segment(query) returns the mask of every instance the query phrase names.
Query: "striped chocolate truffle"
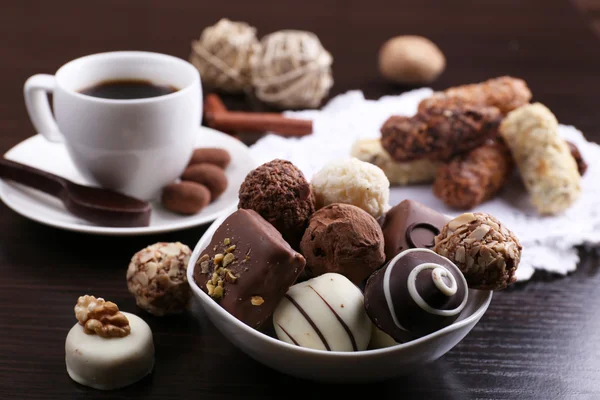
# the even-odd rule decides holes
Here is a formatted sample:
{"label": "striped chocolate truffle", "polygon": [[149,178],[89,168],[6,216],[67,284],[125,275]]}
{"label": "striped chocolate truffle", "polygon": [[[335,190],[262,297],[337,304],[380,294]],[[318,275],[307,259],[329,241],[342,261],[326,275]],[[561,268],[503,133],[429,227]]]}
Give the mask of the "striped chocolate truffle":
{"label": "striped chocolate truffle", "polygon": [[405,342],[426,335],[451,324],[457,319],[464,308],[468,299],[468,287],[462,272],[448,259],[435,253],[431,249],[407,249],[396,256],[386,265],[371,275],[366,284],[364,297],[365,309],[372,322],[381,330],[399,342]]}
{"label": "striped chocolate truffle", "polygon": [[277,307],[273,315],[273,323],[277,337],[281,340],[298,346],[327,351],[358,351],[366,349],[370,340],[372,328],[372,324],[365,311],[363,293],[350,280],[341,274],[333,273],[327,273],[292,286]]}

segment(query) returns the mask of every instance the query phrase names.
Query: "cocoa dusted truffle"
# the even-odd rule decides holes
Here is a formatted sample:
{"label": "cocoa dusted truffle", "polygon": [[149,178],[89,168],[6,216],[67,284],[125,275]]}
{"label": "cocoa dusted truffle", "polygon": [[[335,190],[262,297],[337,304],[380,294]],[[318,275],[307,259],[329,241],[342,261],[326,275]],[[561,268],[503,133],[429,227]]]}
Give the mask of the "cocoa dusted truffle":
{"label": "cocoa dusted truffle", "polygon": [[306,259],[308,273],[312,276],[318,276],[330,272],[342,274],[354,283],[359,284],[384,263],[385,259],[383,234],[380,226],[376,220],[365,211],[355,206],[346,204],[332,204],[317,211],[312,217],[300,244],[302,252]]}
{"label": "cocoa dusted truffle", "polygon": [[244,323],[254,328],[259,328],[271,315],[278,304],[305,266],[305,258],[292,249],[277,230],[256,212],[251,210],[239,209],[230,215],[216,230],[209,245],[202,252],[196,263],[193,276],[196,284],[227,311]]}
{"label": "cocoa dusted truffle", "polygon": [[398,162],[403,162],[425,158],[437,161],[449,160],[454,156],[482,145],[487,139],[495,136],[502,116],[499,110],[495,107],[472,105],[454,101],[447,104],[435,104],[423,110],[413,117],[397,116],[390,117],[381,128],[381,143],[385,150]]}
{"label": "cocoa dusted truffle", "polygon": [[385,254],[388,261],[403,251],[412,248],[433,248],[434,244],[434,239],[441,231],[450,218],[414,200],[405,200],[391,208],[387,214],[383,223],[383,233],[385,240]]}
{"label": "cocoa dusted truffle", "polygon": [[451,324],[457,319],[464,308],[468,299],[468,288],[463,274],[452,262],[428,249],[409,249],[397,255],[388,264],[371,275],[367,282],[364,290],[366,311],[372,321],[379,329],[399,342],[409,341],[433,332]]}
{"label": "cocoa dusted truffle", "polygon": [[515,274],[520,260],[522,247],[517,237],[499,221],[490,215],[483,213],[465,213],[448,222],[436,238],[433,250],[437,253],[452,260],[462,272],[471,288],[483,290],[497,290],[502,289],[516,280]]}
{"label": "cocoa dusted truffle", "polygon": [[275,227],[281,233],[283,237],[293,248],[297,249],[310,217],[315,212],[315,199],[309,184],[300,170],[289,161],[277,159],[260,166],[249,173],[242,184],[239,191],[239,208],[254,210]]}

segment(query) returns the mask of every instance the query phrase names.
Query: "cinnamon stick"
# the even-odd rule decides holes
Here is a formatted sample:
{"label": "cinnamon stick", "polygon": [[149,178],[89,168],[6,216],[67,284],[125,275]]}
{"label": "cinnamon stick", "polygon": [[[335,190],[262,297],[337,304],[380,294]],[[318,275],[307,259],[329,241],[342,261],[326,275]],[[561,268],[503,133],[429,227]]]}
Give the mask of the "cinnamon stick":
{"label": "cinnamon stick", "polygon": [[208,94],[204,100],[204,113],[214,114],[220,112],[226,112],[228,111],[226,107],[218,95],[214,94]]}
{"label": "cinnamon stick", "polygon": [[311,134],[313,129],[311,120],[294,119],[285,117],[276,113],[259,113],[228,111],[226,112],[219,112],[205,115],[205,119],[208,126],[218,130],[250,132],[257,133],[272,132],[285,137],[299,137]]}

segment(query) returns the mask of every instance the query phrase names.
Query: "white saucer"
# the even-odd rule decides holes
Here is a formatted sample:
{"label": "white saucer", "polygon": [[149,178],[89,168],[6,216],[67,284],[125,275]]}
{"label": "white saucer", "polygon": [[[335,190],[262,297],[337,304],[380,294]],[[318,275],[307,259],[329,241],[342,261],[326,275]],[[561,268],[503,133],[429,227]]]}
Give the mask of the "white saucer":
{"label": "white saucer", "polygon": [[[238,140],[218,131],[200,126],[196,147],[215,147],[224,148],[231,154],[231,163],[226,169],[229,185],[226,191],[215,201],[210,204],[198,214],[191,216],[183,216],[168,211],[158,202],[154,203],[149,227],[121,228],[98,226],[70,214],[58,199],[35,190],[10,181],[0,180],[0,199],[11,209],[29,219],[51,226],[68,230],[92,234],[109,235],[147,235],[184,229],[212,222],[237,204],[239,187],[248,173],[257,166],[247,147]],[[77,183],[91,185],[77,171],[63,145],[49,142],[39,134],[27,139],[14,147],[5,154],[5,158],[47,171],[71,180]]]}

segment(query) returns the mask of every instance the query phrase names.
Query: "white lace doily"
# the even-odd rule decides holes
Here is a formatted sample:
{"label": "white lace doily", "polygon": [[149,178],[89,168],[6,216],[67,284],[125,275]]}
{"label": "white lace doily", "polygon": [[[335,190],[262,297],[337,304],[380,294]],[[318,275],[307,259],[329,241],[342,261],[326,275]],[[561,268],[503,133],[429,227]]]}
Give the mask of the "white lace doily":
{"label": "white lace doily", "polygon": [[[582,181],[582,197],[562,215],[550,217],[539,217],[531,205],[527,195],[517,176],[509,183],[500,196],[477,207],[475,211],[482,211],[493,215],[508,226],[520,239],[524,248],[517,276],[520,281],[530,279],[535,269],[542,269],[563,275],[576,269],[579,258],[574,246],[583,244],[596,245],[600,242],[600,146],[585,140],[581,132],[571,126],[559,125],[560,134],[577,145],[589,168]],[[380,136],[379,128],[390,115],[412,115],[416,112],[419,101],[433,93],[429,88],[415,90],[398,96],[387,96],[377,100],[366,100],[361,91],[352,91],[334,98],[321,110],[311,110],[286,113],[291,116],[312,119],[314,134],[300,138],[284,138],[268,134],[250,148],[254,156],[260,164],[278,158],[289,160],[301,169],[308,179],[328,161],[349,156],[352,143],[358,138],[376,138]],[[391,192],[390,201],[393,206],[405,198],[413,199],[449,215],[458,215],[456,211],[448,208],[432,194],[431,184],[406,187],[394,187]]]}

